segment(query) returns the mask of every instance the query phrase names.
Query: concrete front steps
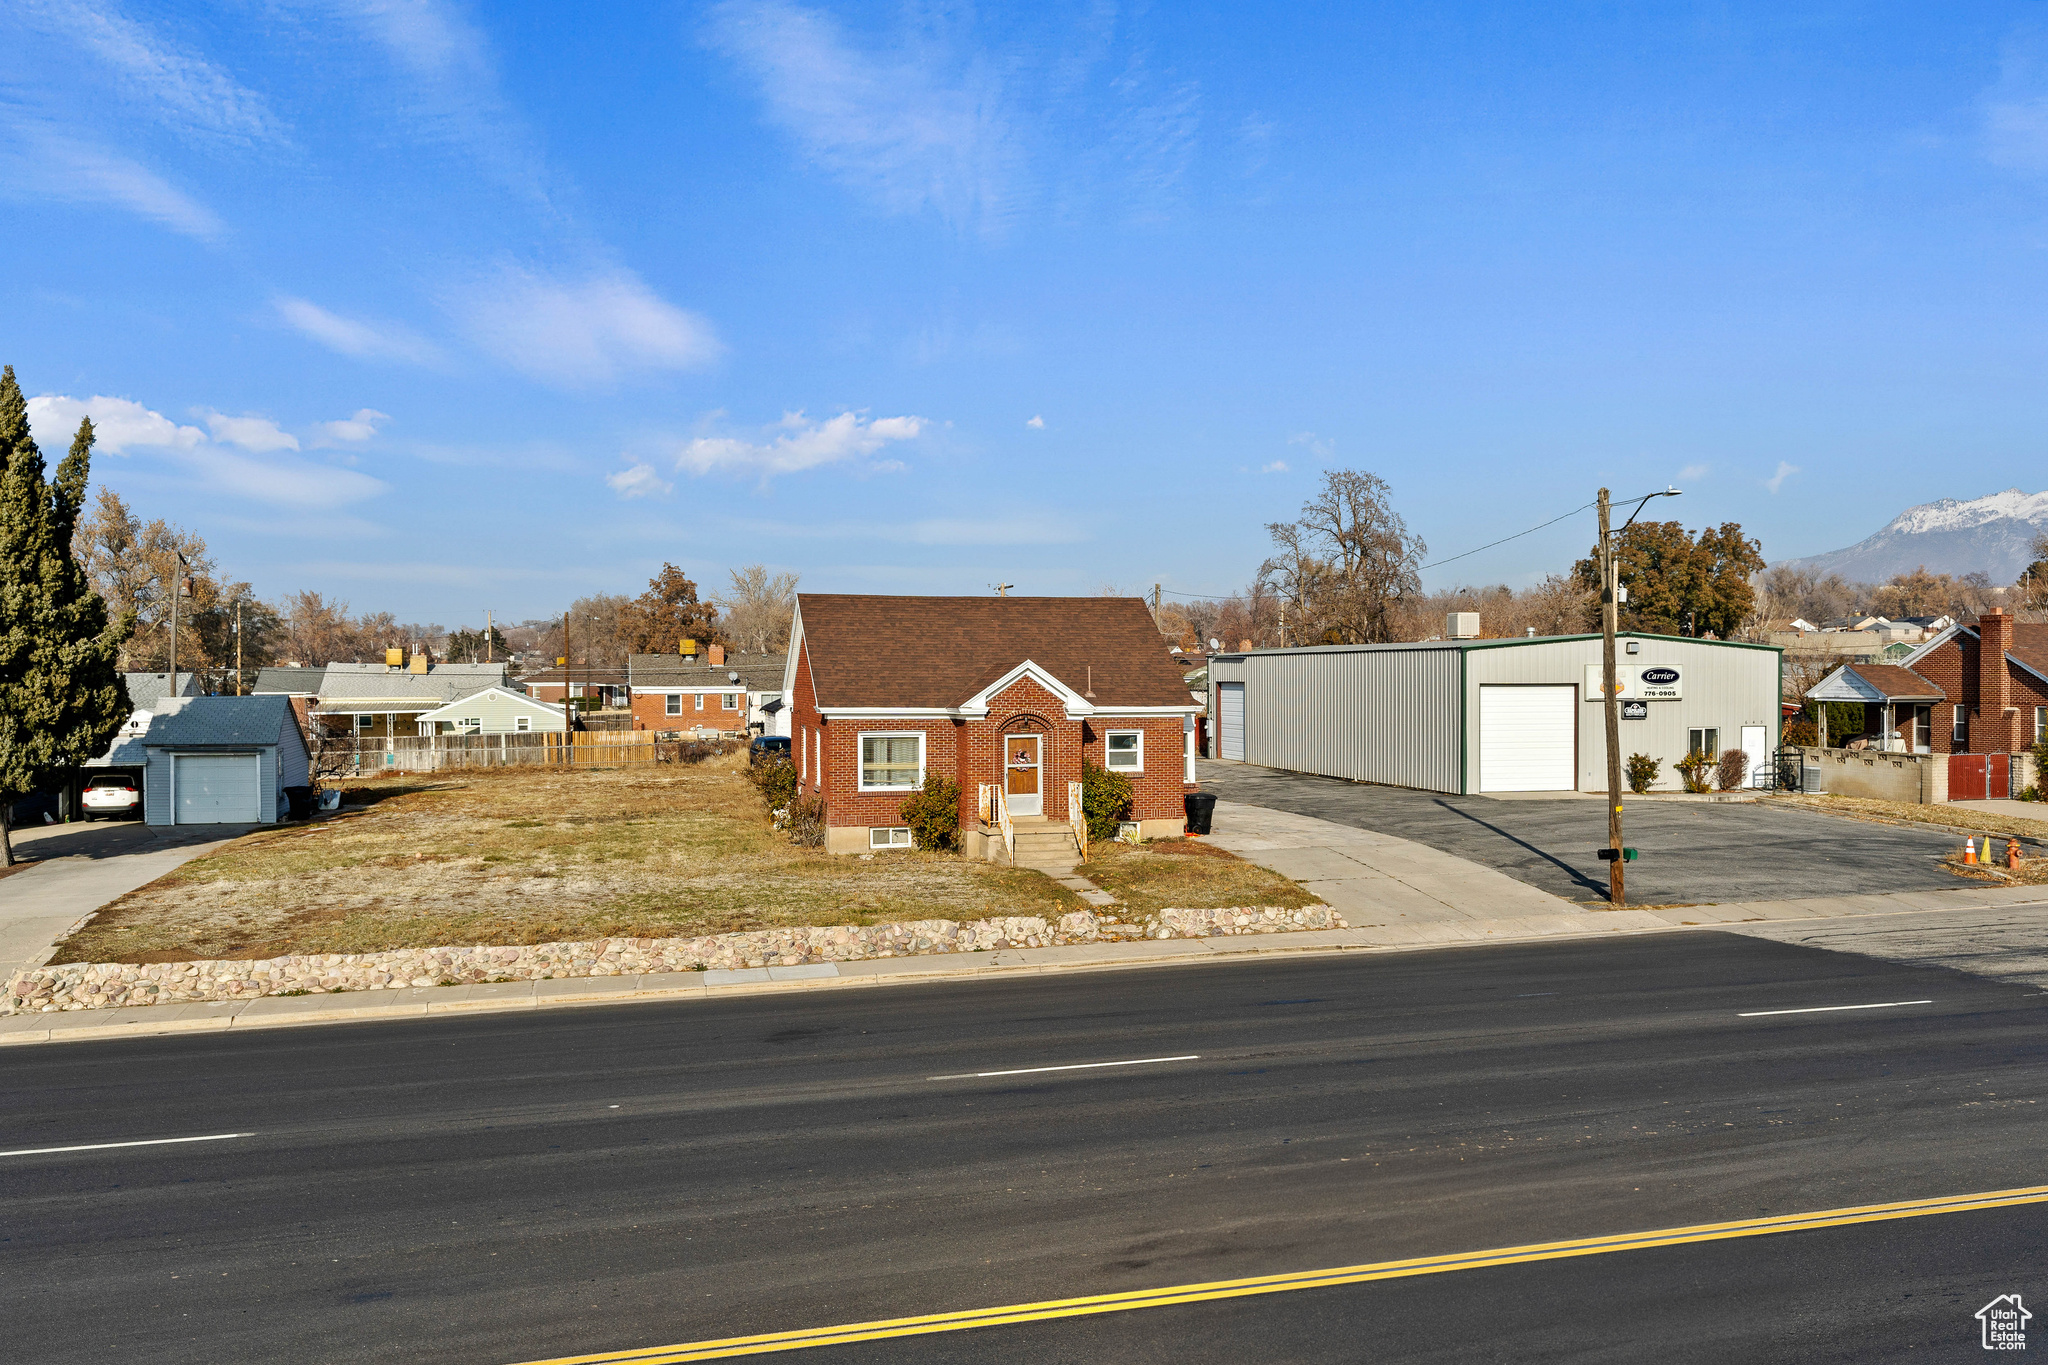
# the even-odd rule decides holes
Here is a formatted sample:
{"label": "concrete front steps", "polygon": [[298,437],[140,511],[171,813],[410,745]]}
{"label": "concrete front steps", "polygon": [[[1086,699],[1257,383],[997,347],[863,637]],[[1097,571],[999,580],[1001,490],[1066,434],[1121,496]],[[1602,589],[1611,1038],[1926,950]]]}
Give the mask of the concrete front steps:
{"label": "concrete front steps", "polygon": [[1014,866],[1040,871],[1055,876],[1069,873],[1080,860],[1080,852],[1071,828],[1064,822],[1056,822],[1040,817],[1013,818],[1015,830],[1015,849]]}

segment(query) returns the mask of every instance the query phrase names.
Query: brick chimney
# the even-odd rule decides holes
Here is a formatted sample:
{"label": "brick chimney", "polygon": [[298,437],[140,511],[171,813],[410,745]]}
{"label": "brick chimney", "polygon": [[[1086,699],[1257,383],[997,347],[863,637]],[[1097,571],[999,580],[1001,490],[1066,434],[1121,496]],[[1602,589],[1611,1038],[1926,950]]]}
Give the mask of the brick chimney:
{"label": "brick chimney", "polygon": [[714,667],[723,666],[725,661],[724,646],[717,644],[711,644],[708,649],[708,663]]}
{"label": "brick chimney", "polygon": [[1979,639],[1977,670],[1978,715],[1972,729],[1970,749],[1982,753],[2010,753],[2013,749],[2013,719],[2009,673],[2006,655],[2012,646],[2014,617],[2002,608],[1991,608],[1980,615],[1977,623]]}

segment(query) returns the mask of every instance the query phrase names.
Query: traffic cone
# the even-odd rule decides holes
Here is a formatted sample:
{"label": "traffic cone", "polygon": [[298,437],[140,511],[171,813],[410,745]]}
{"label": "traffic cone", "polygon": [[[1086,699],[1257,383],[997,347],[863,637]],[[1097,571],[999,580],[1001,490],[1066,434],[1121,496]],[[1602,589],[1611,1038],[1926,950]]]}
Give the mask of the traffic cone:
{"label": "traffic cone", "polygon": [[1992,865],[1993,859],[1990,836],[1986,835],[1983,839],[1982,862],[1986,865]]}
{"label": "traffic cone", "polygon": [[1976,865],[1977,861],[1976,845],[1974,840],[1966,839],[1963,849],[1962,861],[1964,865]]}

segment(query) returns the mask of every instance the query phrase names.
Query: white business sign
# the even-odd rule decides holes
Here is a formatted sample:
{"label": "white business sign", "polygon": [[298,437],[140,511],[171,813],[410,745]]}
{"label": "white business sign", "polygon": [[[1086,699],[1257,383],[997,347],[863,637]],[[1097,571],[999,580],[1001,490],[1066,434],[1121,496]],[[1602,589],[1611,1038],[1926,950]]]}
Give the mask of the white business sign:
{"label": "white business sign", "polygon": [[[1616,665],[1617,698],[1624,700],[1646,701],[1682,699],[1683,678],[1681,669],[1674,665]],[[1584,699],[1591,702],[1601,701],[1603,668],[1598,664],[1587,664]]]}

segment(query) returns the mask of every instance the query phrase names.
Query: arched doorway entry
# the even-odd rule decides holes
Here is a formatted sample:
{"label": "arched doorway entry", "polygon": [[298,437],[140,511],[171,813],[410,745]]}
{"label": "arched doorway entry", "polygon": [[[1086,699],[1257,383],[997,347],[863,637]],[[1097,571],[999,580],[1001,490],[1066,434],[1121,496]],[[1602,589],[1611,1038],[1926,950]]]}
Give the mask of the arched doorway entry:
{"label": "arched doorway entry", "polygon": [[1005,803],[1013,817],[1043,817],[1045,810],[1046,773],[1049,769],[1049,726],[1034,716],[1019,716],[1006,723],[1000,739],[1000,756]]}

